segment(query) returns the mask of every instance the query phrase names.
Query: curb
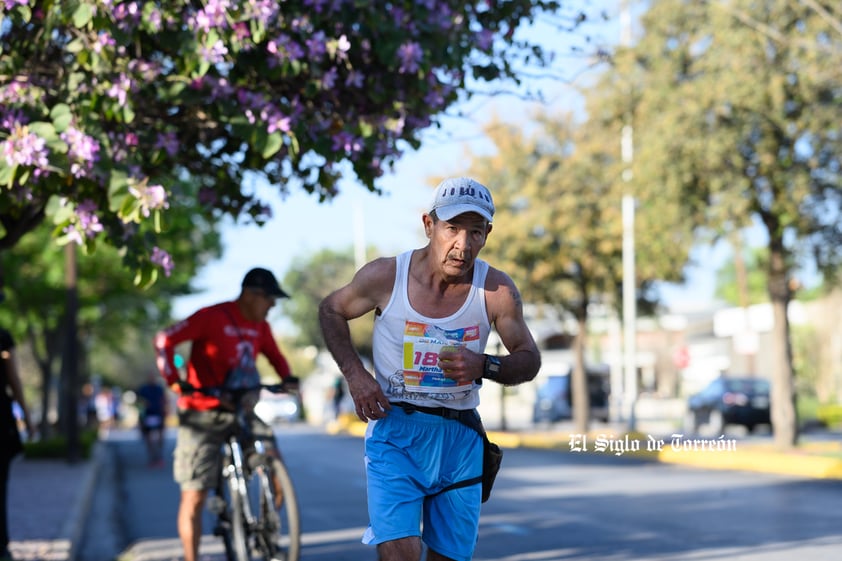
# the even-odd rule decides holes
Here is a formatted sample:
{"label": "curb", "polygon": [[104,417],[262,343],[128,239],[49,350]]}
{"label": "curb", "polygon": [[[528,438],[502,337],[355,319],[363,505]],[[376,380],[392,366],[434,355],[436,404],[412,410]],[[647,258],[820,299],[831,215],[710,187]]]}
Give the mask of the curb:
{"label": "curb", "polygon": [[[97,441],[91,454],[90,467],[83,483],[77,500],[70,511],[57,540],[53,542],[50,552],[46,558],[56,560],[76,561],[78,550],[86,525],[103,456],[105,452],[101,442]],[[55,551],[64,548],[67,543],[66,555],[63,556],[61,551]]]}
{"label": "curb", "polygon": [[[664,439],[650,451],[647,445],[651,439],[652,443],[659,442],[640,433],[624,433],[619,436],[600,434],[589,434],[586,442],[574,441],[570,435],[559,435],[518,434],[489,431],[489,438],[505,448],[515,448],[519,447],[553,449],[563,453],[622,456],[705,469],[747,471],[821,479],[842,479],[842,458],[813,454],[800,450],[789,452],[779,452],[764,446],[720,438],[705,439],[677,437],[672,440]],[[830,451],[842,453],[842,443],[836,442]],[[827,446],[804,445],[813,448],[827,448]],[[613,443],[622,445],[619,449],[610,447]]]}
{"label": "curb", "polygon": [[[576,451],[570,434],[556,433],[551,434],[517,433],[488,430],[488,438],[503,448],[525,448],[550,449],[567,454],[583,454],[631,457],[645,460],[704,469],[744,471],[802,477],[816,479],[842,479],[842,442],[833,442],[829,450],[827,444],[804,445],[837,453],[840,457],[823,456],[799,450],[791,452],[778,452],[768,447],[734,440],[681,438],[674,442],[664,438],[659,450],[647,451],[648,436],[638,433],[627,433],[619,435],[589,434],[587,445]],[[359,421],[345,421],[328,426],[330,434],[346,434],[359,437],[364,437],[367,425]],[[597,450],[596,439],[601,436],[608,439],[602,443],[608,445]],[[611,441],[622,444],[622,450],[609,449]],[[729,449],[728,442],[732,442],[734,446]],[[634,441],[639,446],[634,450]]]}

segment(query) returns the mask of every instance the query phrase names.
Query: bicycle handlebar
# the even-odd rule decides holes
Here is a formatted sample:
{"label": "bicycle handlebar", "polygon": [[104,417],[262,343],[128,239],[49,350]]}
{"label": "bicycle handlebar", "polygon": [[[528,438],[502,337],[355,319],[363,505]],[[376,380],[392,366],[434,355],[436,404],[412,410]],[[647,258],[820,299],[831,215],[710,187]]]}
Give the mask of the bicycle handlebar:
{"label": "bicycle handlebar", "polygon": [[263,389],[275,394],[284,393],[290,393],[291,389],[289,385],[299,385],[299,377],[289,376],[281,384],[259,384],[252,386],[241,388],[230,388],[223,386],[205,386],[201,387],[195,386],[186,381],[180,380],[178,384],[180,390],[183,395],[195,393],[200,393],[212,397],[219,398],[225,396],[239,397],[245,394]]}

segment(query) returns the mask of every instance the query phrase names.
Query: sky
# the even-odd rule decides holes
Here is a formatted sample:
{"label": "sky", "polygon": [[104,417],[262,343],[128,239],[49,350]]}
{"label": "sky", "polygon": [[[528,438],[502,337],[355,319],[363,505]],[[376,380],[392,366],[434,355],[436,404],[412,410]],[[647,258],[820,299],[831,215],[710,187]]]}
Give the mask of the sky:
{"label": "sky", "polygon": [[[382,255],[390,255],[425,245],[421,217],[431,200],[435,178],[463,174],[469,164],[466,155],[468,145],[473,151],[482,150],[480,128],[494,116],[509,121],[527,115],[535,106],[510,95],[494,100],[477,102],[467,107],[473,118],[445,118],[442,129],[424,134],[422,148],[408,153],[399,161],[394,172],[387,172],[379,185],[385,193],[379,196],[369,192],[350,178],[341,184],[341,194],[331,202],[319,204],[316,198],[301,190],[293,191],[283,201],[269,185],[259,185],[255,187],[273,208],[273,217],[265,226],[225,224],[222,231],[224,250],[223,258],[204,266],[193,284],[200,292],[174,301],[175,319],[186,317],[200,307],[236,298],[243,275],[252,267],[259,266],[271,269],[280,281],[294,260],[303,259],[322,249],[344,250],[353,247],[355,240],[379,249]],[[725,258],[722,247],[700,247],[693,256],[706,265],[688,269],[688,282],[685,286],[663,285],[660,290],[665,301],[675,308],[693,308],[709,304],[713,298],[713,271]],[[548,107],[553,110],[581,110],[583,100],[572,86],[557,81],[541,85],[550,101]],[[606,12],[611,16],[599,31],[601,40],[611,42],[620,37],[617,19],[619,0],[605,0]],[[530,30],[531,35],[537,34],[542,42],[558,41],[558,34],[541,28]],[[575,70],[576,61],[561,59],[560,63],[570,69],[564,74],[586,80],[588,76]],[[274,324],[280,311],[277,307],[269,317]]]}

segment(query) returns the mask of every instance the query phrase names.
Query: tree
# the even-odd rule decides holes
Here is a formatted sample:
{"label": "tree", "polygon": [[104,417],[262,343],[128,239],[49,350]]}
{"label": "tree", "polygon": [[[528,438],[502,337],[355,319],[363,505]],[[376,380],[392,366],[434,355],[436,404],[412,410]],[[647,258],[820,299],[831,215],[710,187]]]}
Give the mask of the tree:
{"label": "tree", "polygon": [[[296,258],[291,265],[283,279],[283,286],[291,293],[291,299],[282,302],[284,312],[297,328],[296,343],[301,346],[313,346],[321,350],[325,349],[316,311],[322,299],[337,289],[351,281],[356,270],[353,251],[350,249],[343,251],[324,249],[312,255]],[[350,322],[351,334],[355,347],[361,355],[371,358],[371,351],[373,327],[373,312]],[[373,256],[374,250],[369,248],[368,254]]]}
{"label": "tree", "polygon": [[284,194],[297,186],[326,201],[338,193],[337,180],[350,169],[367,189],[378,192],[377,179],[396,162],[406,148],[418,148],[421,133],[464,96],[481,90],[483,82],[517,80],[521,69],[545,65],[545,51],[514,32],[544,12],[573,27],[584,18],[577,12],[566,18],[558,1],[406,0],[385,4],[352,0],[247,1],[227,0],[192,1],[8,0],[0,8],[0,183],[0,249],[9,248],[44,219],[54,224],[59,243],[75,242],[92,251],[99,240],[123,249],[125,264],[140,271],[139,283],[153,283],[160,268],[168,275],[174,265],[170,255],[167,215],[186,186],[201,185],[198,196],[177,203],[210,216],[222,213],[263,223],[272,211],[242,181],[256,173]]}
{"label": "tree", "polygon": [[[622,115],[608,110],[603,103],[595,98],[591,120],[577,124],[571,116],[537,115],[531,136],[510,125],[491,123],[485,131],[495,148],[490,156],[472,156],[470,173],[487,181],[495,197],[496,219],[485,250],[488,259],[510,273],[529,301],[546,304],[575,317],[578,327],[574,342],[575,361],[572,380],[574,419],[577,431],[586,432],[589,421],[589,398],[586,379],[585,358],[589,314],[594,304],[619,309],[622,278],[622,241],[621,200],[623,187],[618,136]],[[651,298],[648,287],[655,278],[678,278],[687,248],[680,236],[669,234],[667,228],[675,225],[662,219],[659,227],[639,230],[641,245],[653,255],[639,271],[640,295]],[[652,202],[647,208],[663,217],[671,216],[664,203]],[[652,309],[649,302],[643,309]]]}
{"label": "tree", "polygon": [[[688,221],[727,237],[754,222],[761,224],[767,237],[767,289],[774,311],[775,367],[772,373],[772,419],[776,444],[783,449],[795,445],[798,433],[794,401],[794,374],[787,309],[793,295],[793,275],[799,264],[811,260],[827,278],[835,278],[842,256],[842,208],[840,111],[839,58],[842,37],[821,13],[802,4],[778,0],[761,3],[735,1],[723,10],[719,2],[698,3],[675,0],[658,0],[643,17],[644,34],[631,52],[644,85],[635,107],[636,138],[635,185],[657,184],[669,196],[681,199]],[[736,13],[747,15],[752,22],[780,32],[775,34],[760,33]]]}
{"label": "tree", "polygon": [[[180,209],[172,214],[172,255],[185,263],[169,277],[144,290],[136,286],[126,274],[118,251],[110,247],[101,248],[95,255],[80,255],[78,259],[78,332],[81,340],[79,362],[82,381],[89,378],[92,370],[103,373],[103,367],[113,367],[114,371],[104,371],[105,378],[131,386],[144,369],[154,365],[151,342],[154,331],[168,321],[173,297],[191,292],[190,279],[201,266],[220,254],[221,246],[215,223],[201,221]],[[54,401],[55,374],[66,343],[64,335],[68,320],[64,280],[64,250],[50,241],[52,228],[42,225],[23,238],[15,247],[0,254],[0,263],[4,270],[15,272],[4,277],[6,300],[0,310],[0,322],[8,326],[18,340],[26,342],[40,371],[41,409],[45,414],[57,408],[63,418],[62,404]],[[45,435],[49,428],[42,425],[42,431]]]}
{"label": "tree", "polygon": [[731,305],[743,307],[768,302],[769,298],[765,273],[768,267],[767,253],[766,248],[753,248],[745,252],[741,246],[735,246],[733,259],[724,264],[716,273],[715,296]]}

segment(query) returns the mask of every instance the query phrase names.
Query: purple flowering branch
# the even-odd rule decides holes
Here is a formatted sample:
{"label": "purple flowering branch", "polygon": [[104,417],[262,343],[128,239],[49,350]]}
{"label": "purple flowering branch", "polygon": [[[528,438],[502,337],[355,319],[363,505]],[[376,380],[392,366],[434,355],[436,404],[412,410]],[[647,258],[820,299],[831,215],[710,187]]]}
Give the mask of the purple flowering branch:
{"label": "purple flowering branch", "polygon": [[[522,0],[458,2],[454,0],[399,0],[383,6],[347,0],[304,0],[298,13],[290,4],[267,0],[216,0],[146,3],[135,0],[85,0],[47,16],[35,1],[2,0],[4,24],[0,29],[0,49],[16,54],[0,61],[0,183],[11,223],[16,215],[45,215],[65,226],[65,237],[92,247],[96,237],[128,249],[132,267],[171,270],[161,218],[177,204],[214,219],[225,214],[262,223],[271,218],[271,208],[241,187],[244,174],[257,173],[283,190],[292,183],[325,200],[335,196],[345,161],[365,188],[378,192],[377,179],[399,159],[407,147],[419,147],[421,132],[432,125],[467,91],[467,76],[490,75],[514,78],[512,61],[520,47],[512,38],[513,29],[539,12],[557,10],[559,2]],[[530,49],[525,55],[540,63],[540,53]],[[65,207],[49,203],[58,197],[70,203]],[[14,197],[25,189],[29,197]]]}

